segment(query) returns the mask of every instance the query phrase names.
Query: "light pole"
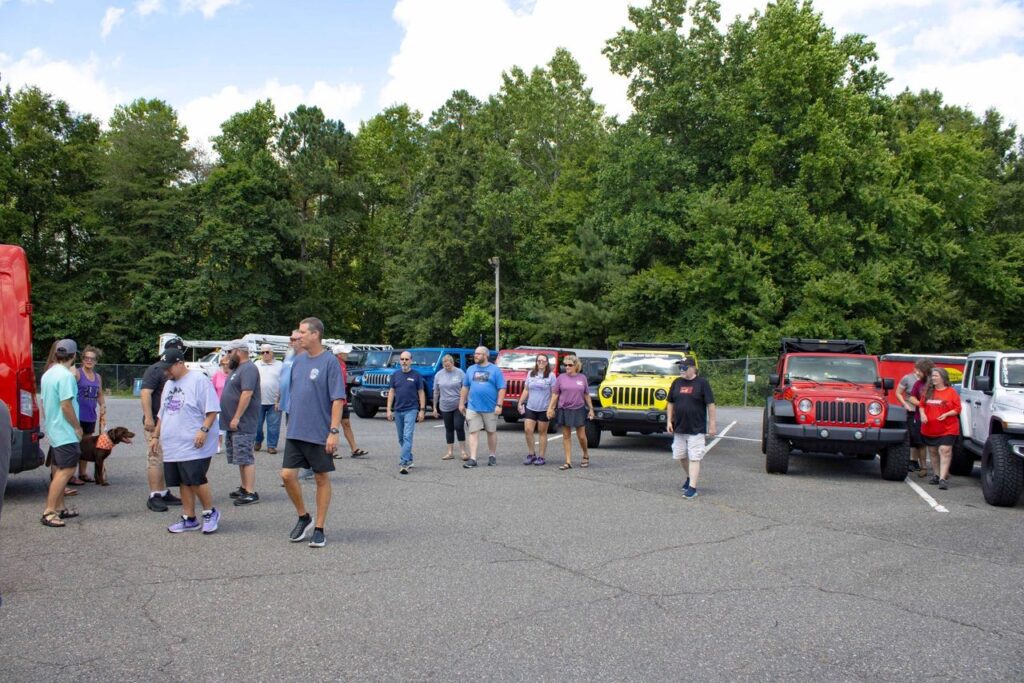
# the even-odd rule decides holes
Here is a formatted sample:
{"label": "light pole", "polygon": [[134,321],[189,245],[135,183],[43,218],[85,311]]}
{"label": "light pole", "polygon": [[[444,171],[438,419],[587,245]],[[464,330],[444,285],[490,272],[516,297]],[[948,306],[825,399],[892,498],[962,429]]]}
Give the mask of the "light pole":
{"label": "light pole", "polygon": [[497,352],[500,348],[499,342],[500,324],[500,260],[498,255],[488,259],[489,264],[495,269],[495,282],[494,329],[494,351]]}

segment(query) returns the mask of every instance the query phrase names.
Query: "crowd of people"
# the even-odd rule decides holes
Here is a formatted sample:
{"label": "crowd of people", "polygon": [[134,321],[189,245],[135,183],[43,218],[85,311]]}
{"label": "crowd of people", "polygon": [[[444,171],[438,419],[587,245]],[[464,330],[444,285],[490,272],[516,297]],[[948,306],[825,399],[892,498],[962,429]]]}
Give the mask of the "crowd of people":
{"label": "crowd of people", "polygon": [[908,427],[911,450],[911,471],[916,472],[921,479],[928,476],[930,462],[932,476],[927,483],[947,490],[954,445],[960,434],[960,420],[961,404],[959,395],[951,385],[948,371],[944,368],[935,366],[931,360],[921,359],[915,363],[913,371],[902,377],[896,389],[897,397],[908,412]]}

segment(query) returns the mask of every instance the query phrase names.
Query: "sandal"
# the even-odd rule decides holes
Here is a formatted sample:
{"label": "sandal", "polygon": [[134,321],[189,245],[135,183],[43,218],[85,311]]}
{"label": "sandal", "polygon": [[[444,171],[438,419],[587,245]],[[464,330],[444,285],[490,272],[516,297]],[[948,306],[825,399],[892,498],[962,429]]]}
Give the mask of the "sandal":
{"label": "sandal", "polygon": [[72,477],[68,482],[68,486],[84,486],[86,482],[83,478],[79,477]]}
{"label": "sandal", "polygon": [[583,468],[588,468],[589,466],[589,456],[584,456],[581,461],[580,467]]}
{"label": "sandal", "polygon": [[469,455],[465,453],[464,452],[461,456],[462,461],[468,461],[469,459]]}
{"label": "sandal", "polygon": [[66,497],[77,495],[78,491],[75,489],[65,487],[63,495]]}
{"label": "sandal", "polygon": [[65,527],[66,525],[60,517],[59,513],[55,511],[51,511],[43,514],[41,518],[41,523],[45,526],[57,528]]}
{"label": "sandal", "polygon": [[59,519],[67,519],[74,518],[79,516],[79,512],[75,510],[68,509],[64,509],[59,512]]}
{"label": "sandal", "polygon": [[335,459],[343,459],[344,456],[336,451],[332,454],[332,458]]}
{"label": "sandal", "polygon": [[569,463],[565,463],[559,467],[559,470],[567,470],[572,469],[572,465]]}
{"label": "sandal", "polygon": [[87,475],[83,474],[78,477],[83,483],[96,483],[95,479]]}
{"label": "sandal", "polygon": [[368,451],[360,448],[356,448],[358,449],[353,450],[350,457],[354,458],[363,456],[368,455]]}
{"label": "sandal", "polygon": [[440,459],[445,460],[451,460],[454,458],[453,454],[449,453],[447,453]]}

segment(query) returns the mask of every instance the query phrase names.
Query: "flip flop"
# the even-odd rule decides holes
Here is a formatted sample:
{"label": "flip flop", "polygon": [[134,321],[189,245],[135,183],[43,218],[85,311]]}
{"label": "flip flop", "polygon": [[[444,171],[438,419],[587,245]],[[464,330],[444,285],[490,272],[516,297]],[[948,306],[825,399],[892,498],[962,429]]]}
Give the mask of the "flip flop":
{"label": "flip flop", "polygon": [[73,477],[67,482],[71,486],[84,486],[86,482],[83,478],[77,477]]}
{"label": "flip flop", "polygon": [[64,490],[64,494],[62,494],[66,497],[77,495],[78,491],[76,489],[68,488],[66,487]]}
{"label": "flip flop", "polygon": [[354,458],[363,456],[368,455],[368,451],[358,448],[352,452],[350,456]]}
{"label": "flip flop", "polygon": [[58,515],[60,519],[67,519],[74,518],[79,516],[79,511],[69,509],[65,509],[60,511]]}
{"label": "flip flop", "polygon": [[87,475],[80,475],[79,478],[83,483],[95,483],[95,479]]}

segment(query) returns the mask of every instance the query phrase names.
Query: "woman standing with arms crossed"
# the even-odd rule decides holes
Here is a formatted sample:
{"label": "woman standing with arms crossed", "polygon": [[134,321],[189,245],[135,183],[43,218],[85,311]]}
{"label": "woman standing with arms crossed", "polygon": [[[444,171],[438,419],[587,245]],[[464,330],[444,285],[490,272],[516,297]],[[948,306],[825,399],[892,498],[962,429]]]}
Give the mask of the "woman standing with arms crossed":
{"label": "woman standing with arms crossed", "polygon": [[[97,424],[100,432],[104,430],[106,422],[106,409],[102,386],[102,378],[96,370],[96,365],[101,352],[98,348],[90,345],[85,347],[82,356],[82,364],[77,373],[77,381],[79,392],[80,423],[83,430],[83,436],[88,436],[96,433]],[[88,463],[80,460],[77,479],[71,479],[68,484],[77,486],[96,481],[87,474]]]}
{"label": "woman standing with arms crossed", "polygon": [[922,437],[929,450],[933,471],[933,475],[928,484],[936,485],[943,490],[947,489],[953,447],[960,433],[959,414],[961,410],[960,397],[950,385],[948,373],[945,368],[937,367],[932,369],[928,386],[920,409]]}
{"label": "woman standing with arms crossed", "polygon": [[553,386],[549,407],[547,412],[549,419],[557,418],[562,428],[565,463],[558,468],[562,470],[571,470],[571,430],[575,429],[578,441],[583,453],[580,467],[585,468],[589,467],[589,456],[585,425],[587,419],[594,420],[594,413],[586,377],[581,374],[582,365],[575,355],[568,355],[563,360],[564,370],[557,378]]}
{"label": "woman standing with arms crossed", "polygon": [[443,369],[434,376],[433,399],[433,414],[434,418],[442,417],[444,422],[447,450],[442,460],[452,460],[455,440],[459,442],[462,460],[466,461],[469,457],[465,446],[465,418],[458,409],[461,391],[465,376],[464,372],[459,368],[455,367],[453,355],[447,354],[442,359]]}
{"label": "woman standing with arms crossed", "polygon": [[[552,373],[547,355],[542,353],[537,355],[534,368],[529,372],[518,402],[519,413],[524,417],[524,433],[527,444],[527,455],[523,465],[545,465],[545,460],[549,420],[547,412],[550,402],[552,390],[557,377]],[[534,431],[539,433],[539,448],[535,447]]]}

